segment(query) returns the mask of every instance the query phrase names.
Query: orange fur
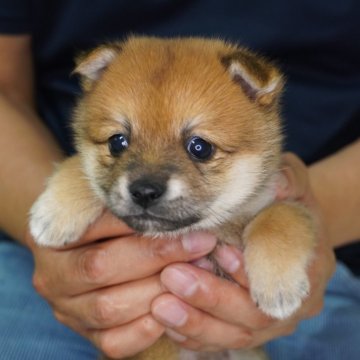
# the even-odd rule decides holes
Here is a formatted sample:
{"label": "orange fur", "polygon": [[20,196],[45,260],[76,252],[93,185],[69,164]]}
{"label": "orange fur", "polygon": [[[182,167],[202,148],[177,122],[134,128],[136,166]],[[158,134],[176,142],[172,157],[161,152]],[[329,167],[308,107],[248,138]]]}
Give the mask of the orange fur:
{"label": "orange fur", "polygon": [[[179,217],[191,210],[189,217],[199,216],[200,220],[178,229],[162,229],[148,230],[156,234],[192,231],[201,228],[215,231],[220,242],[234,243],[243,246],[246,267],[249,277],[251,294],[262,310],[272,316],[283,318],[291,315],[299,306],[309,289],[306,271],[314,243],[314,230],[309,213],[301,206],[291,203],[271,203],[274,199],[274,184],[278,169],[281,147],[281,130],[278,101],[282,87],[282,78],[277,68],[266,60],[239,46],[218,40],[208,40],[199,38],[169,39],[131,37],[124,42],[104,45],[81,57],[75,71],[82,76],[84,95],[75,111],[74,126],[79,154],[62,165],[52,178],[47,189],[34,206],[31,215],[31,230],[38,243],[57,246],[76,240],[105,205],[122,219],[133,205],[128,194],[129,185],[141,178],[172,182],[172,188],[163,202],[162,216]],[[179,349],[164,338],[144,353],[134,356],[134,360],[150,360],[155,359],[180,360]],[[192,135],[199,136],[214,146],[215,150],[209,161],[195,161],[186,151],[186,143]],[[129,147],[119,156],[111,156],[107,141],[115,134],[125,134],[129,140]],[[59,228],[66,229],[70,216],[82,225],[75,231],[71,228],[65,239],[57,234]],[[254,353],[254,359],[263,357]],[[82,200],[74,201],[79,194]]]}

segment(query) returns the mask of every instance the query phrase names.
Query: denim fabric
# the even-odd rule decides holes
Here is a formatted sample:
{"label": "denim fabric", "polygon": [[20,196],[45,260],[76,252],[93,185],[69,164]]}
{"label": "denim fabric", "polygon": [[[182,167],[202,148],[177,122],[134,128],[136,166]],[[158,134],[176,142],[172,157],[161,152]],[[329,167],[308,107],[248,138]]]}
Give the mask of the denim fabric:
{"label": "denim fabric", "polygon": [[[3,235],[0,239],[0,360],[87,360],[96,359],[98,353],[91,344],[55,320],[47,303],[36,294],[31,284],[31,278],[33,270],[33,263],[31,255],[26,249],[7,239]],[[273,341],[267,345],[268,352],[273,360],[360,360],[360,279],[355,277],[344,265],[338,264],[336,272],[328,287],[324,311],[317,317],[302,322],[295,334]]]}
{"label": "denim fabric", "polygon": [[267,351],[273,360],[360,360],[360,278],[353,275],[344,264],[338,262],[336,271],[328,286],[325,299],[325,304],[324,309],[321,314],[314,318],[303,321],[294,334],[271,342],[267,346]]}
{"label": "denim fabric", "polygon": [[31,254],[27,249],[11,241],[7,241],[4,236],[0,236],[0,360],[88,360],[97,358],[97,352],[89,342],[56,321],[49,306],[33,289],[31,280],[33,271],[33,263]]}

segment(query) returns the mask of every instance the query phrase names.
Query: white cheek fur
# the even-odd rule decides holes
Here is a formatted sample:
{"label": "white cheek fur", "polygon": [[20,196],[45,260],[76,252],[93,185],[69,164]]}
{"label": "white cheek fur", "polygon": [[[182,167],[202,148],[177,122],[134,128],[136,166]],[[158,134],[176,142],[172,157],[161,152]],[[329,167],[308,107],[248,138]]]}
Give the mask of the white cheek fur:
{"label": "white cheek fur", "polygon": [[167,191],[165,196],[166,200],[170,201],[173,200],[177,199],[184,195],[187,195],[187,187],[185,183],[181,180],[176,178],[177,177],[171,177],[167,184]]}
{"label": "white cheek fur", "polygon": [[119,177],[119,178],[116,185],[116,188],[120,196],[123,200],[129,201],[131,200],[128,188],[129,183],[127,174],[126,173]]}
{"label": "white cheek fur", "polygon": [[[209,229],[226,222],[235,214],[252,214],[256,213],[271,202],[274,197],[274,183],[273,179],[269,181],[263,189],[253,198],[254,193],[259,190],[259,185],[264,181],[264,177],[262,159],[261,155],[246,155],[236,160],[231,168],[225,175],[221,190],[218,196],[208,208],[203,210],[203,220],[194,226],[198,229]],[[125,171],[118,179],[111,192],[110,203],[122,213],[132,202],[128,189],[129,183],[128,175]],[[97,195],[105,202],[105,196],[103,192],[96,183],[96,151],[90,147],[86,151],[86,156],[83,157],[83,164],[92,188]],[[168,181],[167,190],[163,200],[170,201],[175,200],[181,197],[187,198],[189,185],[177,177],[173,177]],[[250,197],[253,197],[249,202]]]}
{"label": "white cheek fur", "polygon": [[208,213],[201,222],[201,226],[205,228],[210,228],[214,226],[225,222],[232,216],[234,212],[238,213],[242,213],[241,208],[254,193],[258,188],[259,184],[263,181],[262,162],[261,156],[257,155],[248,155],[241,158],[235,162],[230,170],[225,177],[221,192],[208,209]]}

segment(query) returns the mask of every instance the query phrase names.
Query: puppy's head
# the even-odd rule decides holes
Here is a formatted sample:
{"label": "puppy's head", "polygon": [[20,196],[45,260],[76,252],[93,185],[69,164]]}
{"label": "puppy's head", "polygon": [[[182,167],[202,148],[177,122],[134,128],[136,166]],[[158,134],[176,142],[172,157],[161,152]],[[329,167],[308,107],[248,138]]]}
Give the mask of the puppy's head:
{"label": "puppy's head", "polygon": [[275,68],[263,59],[242,48],[217,40],[191,39],[165,39],[133,37],[124,42],[102,46],[81,58],[75,71],[82,76],[84,95],[76,111],[75,128],[78,149],[83,159],[85,170],[94,189],[116,215],[140,232],[157,233],[193,228],[207,228],[229,220],[233,214],[241,209],[267,181],[276,168],[280,149],[280,128],[278,114],[278,96],[282,86],[281,76]]}

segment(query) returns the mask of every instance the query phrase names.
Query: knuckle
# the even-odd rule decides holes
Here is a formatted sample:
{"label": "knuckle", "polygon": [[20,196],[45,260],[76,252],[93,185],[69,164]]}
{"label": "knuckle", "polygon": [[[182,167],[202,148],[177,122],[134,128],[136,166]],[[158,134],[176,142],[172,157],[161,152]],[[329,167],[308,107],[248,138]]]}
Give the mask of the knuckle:
{"label": "knuckle", "polygon": [[[206,291],[204,294],[206,301],[204,304],[204,310],[211,312],[217,309],[220,305],[222,299],[218,292],[211,291]],[[211,289],[211,287],[208,288]],[[204,289],[205,291],[205,286]]]}
{"label": "knuckle", "polygon": [[189,324],[187,327],[187,332],[190,337],[194,340],[199,341],[205,337],[207,332],[206,330],[205,321],[205,316],[201,315],[200,316],[196,316],[196,318],[193,318],[189,320]]}
{"label": "knuckle", "polygon": [[259,316],[255,317],[251,326],[253,330],[258,331],[264,330],[266,329],[273,324],[276,320],[269,317],[265,315],[261,314]]}
{"label": "knuckle", "polygon": [[154,257],[166,263],[170,261],[170,258],[174,256],[173,255],[178,253],[178,251],[176,251],[178,247],[177,245],[177,241],[158,238],[151,241],[150,243],[151,249],[150,247],[150,252],[153,256]]}
{"label": "knuckle", "polygon": [[102,249],[96,248],[89,248],[84,251],[81,255],[79,259],[79,269],[80,275],[86,282],[95,283],[100,283],[104,275],[106,262],[105,261],[106,252]]}
{"label": "knuckle", "polygon": [[55,316],[56,320],[63,324],[66,324],[66,320],[65,316],[61,313],[57,311],[52,312],[54,313],[54,318]]}
{"label": "knuckle", "polygon": [[33,276],[32,281],[33,286],[38,293],[42,295],[46,294],[45,293],[46,288],[45,284],[45,280],[43,276],[42,276],[37,273],[36,272]]}
{"label": "knuckle", "polygon": [[161,325],[154,319],[150,316],[145,316],[142,320],[138,329],[139,334],[140,338],[149,340],[154,339],[159,336],[162,333],[163,329]]}
{"label": "knuckle", "polygon": [[91,312],[92,312],[92,317],[98,325],[103,325],[111,323],[114,318],[115,312],[115,310],[109,298],[109,296],[105,295],[99,295],[95,297]]}
{"label": "knuckle", "polygon": [[251,332],[239,331],[239,332],[235,338],[235,339],[230,347],[233,349],[250,348],[252,343],[253,343],[253,335]]}
{"label": "knuckle", "polygon": [[121,358],[122,354],[120,349],[119,344],[114,338],[107,333],[105,333],[100,336],[99,341],[99,347],[100,349],[106,357],[113,359],[117,358]]}
{"label": "knuckle", "polygon": [[141,348],[142,344],[146,343],[150,344],[152,343],[163,334],[164,330],[162,326],[155,321],[150,315],[141,320],[131,331],[130,337],[125,337],[119,341],[119,336],[110,330],[104,330],[96,331],[93,335],[93,340],[101,351],[106,357],[106,358],[115,359],[129,358],[138,352]]}

